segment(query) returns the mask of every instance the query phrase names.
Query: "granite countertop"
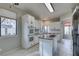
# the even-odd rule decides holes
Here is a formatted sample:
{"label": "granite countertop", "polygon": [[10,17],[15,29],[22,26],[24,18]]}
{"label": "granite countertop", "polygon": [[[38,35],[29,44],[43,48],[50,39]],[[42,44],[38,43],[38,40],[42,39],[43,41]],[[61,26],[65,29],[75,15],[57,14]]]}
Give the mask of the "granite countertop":
{"label": "granite countertop", "polygon": [[50,37],[46,38],[42,37],[38,37],[41,39],[46,40],[53,40],[54,37]]}
{"label": "granite countertop", "polygon": [[51,40],[52,40],[57,36],[55,35],[46,35],[48,36],[43,37],[45,36],[39,36],[40,39]]}

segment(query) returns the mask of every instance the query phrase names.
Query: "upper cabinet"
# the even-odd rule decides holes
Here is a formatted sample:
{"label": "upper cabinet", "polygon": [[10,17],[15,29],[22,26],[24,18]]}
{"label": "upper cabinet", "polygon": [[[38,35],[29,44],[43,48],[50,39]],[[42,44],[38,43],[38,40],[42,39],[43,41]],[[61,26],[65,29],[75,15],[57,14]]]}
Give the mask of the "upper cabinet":
{"label": "upper cabinet", "polygon": [[35,20],[35,27],[40,29],[41,25],[40,20]]}
{"label": "upper cabinet", "polygon": [[38,43],[38,39],[39,29],[39,21],[35,19],[36,18],[30,15],[26,14],[27,15],[22,16],[22,45],[24,48],[28,48]]}
{"label": "upper cabinet", "polygon": [[34,28],[35,26],[35,17],[28,15],[28,24],[33,26]]}
{"label": "upper cabinet", "polygon": [[38,20],[34,17],[30,15],[27,14],[23,16],[23,19],[27,19],[26,20],[27,25],[25,26],[28,26],[28,29],[33,31],[33,34],[38,33],[40,29],[41,25],[40,26],[40,21]]}

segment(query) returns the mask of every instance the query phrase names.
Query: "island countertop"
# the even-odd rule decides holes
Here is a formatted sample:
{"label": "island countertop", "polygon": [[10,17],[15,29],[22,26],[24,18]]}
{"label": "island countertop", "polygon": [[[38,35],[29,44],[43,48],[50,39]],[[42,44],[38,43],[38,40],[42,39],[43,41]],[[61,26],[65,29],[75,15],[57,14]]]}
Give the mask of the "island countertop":
{"label": "island countertop", "polygon": [[39,37],[40,39],[45,40],[53,40],[54,37],[51,38],[47,37],[49,38]]}

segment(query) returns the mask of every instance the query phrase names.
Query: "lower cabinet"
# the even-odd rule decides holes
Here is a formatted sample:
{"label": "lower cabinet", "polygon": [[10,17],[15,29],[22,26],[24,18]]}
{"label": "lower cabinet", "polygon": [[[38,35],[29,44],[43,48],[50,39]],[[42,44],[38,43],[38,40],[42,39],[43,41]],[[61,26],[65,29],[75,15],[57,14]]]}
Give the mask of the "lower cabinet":
{"label": "lower cabinet", "polygon": [[40,39],[39,41],[39,45],[40,55],[43,56],[53,56],[54,54],[54,47],[53,40]]}

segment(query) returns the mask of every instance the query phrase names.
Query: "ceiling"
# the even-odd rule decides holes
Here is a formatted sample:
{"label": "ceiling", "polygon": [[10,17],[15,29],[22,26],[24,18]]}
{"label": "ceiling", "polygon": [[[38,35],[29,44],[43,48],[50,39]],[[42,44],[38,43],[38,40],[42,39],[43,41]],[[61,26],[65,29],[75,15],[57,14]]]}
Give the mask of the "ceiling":
{"label": "ceiling", "polygon": [[[69,12],[73,9],[71,8],[75,8],[73,7],[77,4],[73,3],[52,3],[55,10],[53,13],[50,13],[48,9],[46,7],[44,3],[19,3],[19,5],[15,6],[15,7],[25,11],[30,14],[33,15],[38,18],[45,19],[49,17],[50,19],[50,17],[53,18],[58,17],[64,14],[65,13]],[[5,6],[7,6],[6,4]]]}
{"label": "ceiling", "polygon": [[53,17],[54,18],[64,14],[65,13],[71,11],[72,9],[76,4],[70,3],[53,3],[53,6],[55,10],[53,13],[50,13],[48,9],[47,8],[44,3],[21,3],[17,6],[15,7],[19,8],[25,10],[25,11],[37,16],[43,19],[44,18],[49,17]]}

